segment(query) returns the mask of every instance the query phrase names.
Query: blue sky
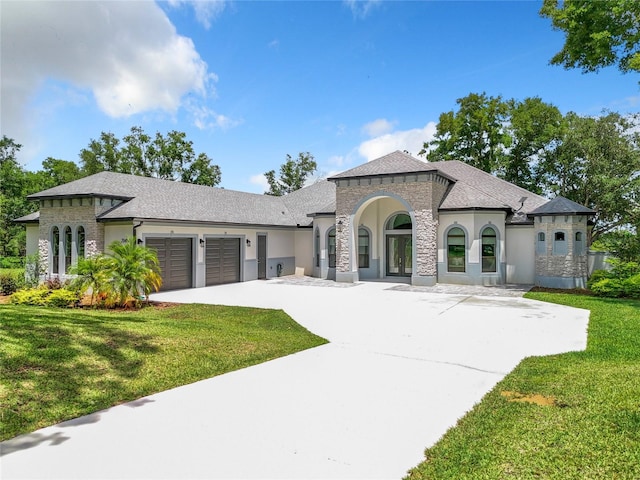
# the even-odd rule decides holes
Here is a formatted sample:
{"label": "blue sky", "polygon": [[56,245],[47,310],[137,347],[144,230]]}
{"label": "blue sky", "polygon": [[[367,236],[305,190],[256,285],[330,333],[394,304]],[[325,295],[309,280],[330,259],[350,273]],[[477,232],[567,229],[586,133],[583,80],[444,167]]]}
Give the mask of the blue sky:
{"label": "blue sky", "polygon": [[637,75],[622,75],[613,67],[592,75],[548,65],[549,59],[561,48],[564,36],[537,14],[542,2],[526,1],[303,1],[261,2],[237,1],[118,1],[42,2],[1,0],[1,132],[24,145],[19,159],[28,169],[37,170],[47,156],[77,161],[80,150],[106,130],[121,138],[135,125],[150,133],[184,130],[198,152],[206,152],[221,169],[224,188],[262,193],[264,188],[261,173],[279,167],[287,155],[309,150],[316,158],[321,176],[333,174],[400,148],[416,154],[424,141],[430,140],[440,113],[456,108],[456,99],[473,92],[519,99],[536,95],[566,111],[595,116],[604,109],[636,113],[640,99]]}

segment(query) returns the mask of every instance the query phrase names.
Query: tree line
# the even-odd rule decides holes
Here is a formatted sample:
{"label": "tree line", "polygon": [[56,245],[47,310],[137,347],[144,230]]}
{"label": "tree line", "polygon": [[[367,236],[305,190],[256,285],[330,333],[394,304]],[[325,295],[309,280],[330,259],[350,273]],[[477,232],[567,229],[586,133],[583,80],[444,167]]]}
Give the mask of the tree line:
{"label": "tree line", "polygon": [[458,109],[440,114],[434,139],[425,143],[419,154],[432,161],[460,160],[538,194],[548,197],[560,195],[597,211],[594,221],[592,240],[621,227],[633,227],[640,224],[640,127],[637,115],[623,115],[613,112],[604,112],[598,116],[582,116],[572,112],[563,115],[557,107],[536,97],[519,100],[490,96],[485,93],[472,93],[456,101]]}

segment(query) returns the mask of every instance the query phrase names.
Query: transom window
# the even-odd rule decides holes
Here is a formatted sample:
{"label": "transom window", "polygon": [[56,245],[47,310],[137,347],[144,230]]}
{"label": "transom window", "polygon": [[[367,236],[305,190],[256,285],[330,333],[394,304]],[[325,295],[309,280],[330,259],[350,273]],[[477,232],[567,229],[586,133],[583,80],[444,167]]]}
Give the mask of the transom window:
{"label": "transom window", "polygon": [[404,213],[399,213],[392,216],[387,222],[386,226],[386,230],[408,230],[412,229],[412,223],[411,218],[408,214]]}
{"label": "transom window", "polygon": [[370,238],[369,231],[365,228],[358,228],[358,268],[369,268],[370,248]]}
{"label": "transom window", "polygon": [[336,268],[336,229],[332,228],[328,234],[328,242],[327,246],[328,252],[329,268]]}
{"label": "transom window", "polygon": [[482,272],[496,272],[496,233],[494,229],[490,227],[488,227],[483,230],[481,237],[482,237]]}
{"label": "transom window", "polygon": [[455,227],[450,229],[447,235],[447,266],[449,272],[465,272],[466,258],[466,244],[464,231],[460,227]]}

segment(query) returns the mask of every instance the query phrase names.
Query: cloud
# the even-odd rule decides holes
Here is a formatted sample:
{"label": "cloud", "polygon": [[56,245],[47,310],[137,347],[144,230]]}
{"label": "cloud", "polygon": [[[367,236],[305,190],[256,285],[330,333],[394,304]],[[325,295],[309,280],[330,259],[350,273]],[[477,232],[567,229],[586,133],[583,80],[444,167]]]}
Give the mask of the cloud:
{"label": "cloud", "polygon": [[367,124],[362,127],[362,131],[371,137],[376,137],[391,132],[395,124],[385,119],[378,119]]}
{"label": "cloud", "polygon": [[361,143],[358,149],[358,153],[369,161],[373,160],[396,150],[407,151],[414,156],[423,148],[423,144],[433,139],[436,132],[436,122],[429,122],[423,128],[419,128],[401,131],[397,131],[381,135]]}
{"label": "cloud", "polygon": [[269,191],[270,190],[270,186],[264,174],[255,174],[257,175],[252,175],[249,179],[250,183],[256,185],[257,185],[261,188],[263,192]]}
{"label": "cloud", "polygon": [[362,19],[368,16],[372,9],[376,7],[382,3],[382,0],[343,0],[343,2],[346,6],[350,8],[354,17],[357,18]]}
{"label": "cloud", "polygon": [[101,111],[110,117],[119,118],[150,111],[162,111],[174,114],[182,105],[182,97],[191,92],[204,99],[214,96],[213,84],[217,79],[197,52],[191,39],[178,35],[174,26],[159,6],[150,1],[122,2],[82,2],[2,2],[1,35],[1,113],[3,133],[23,143],[30,132],[28,121],[35,113],[28,110],[39,89],[47,82],[55,81],[79,92],[90,93]]}
{"label": "cloud", "polygon": [[219,17],[225,9],[228,2],[224,0],[169,0],[169,5],[174,8],[176,8],[187,5],[193,8],[197,21],[206,29],[210,29],[212,21]]}
{"label": "cloud", "polygon": [[185,107],[190,113],[193,118],[194,125],[200,130],[210,130],[217,129],[226,130],[241,124],[242,121],[232,119],[229,117],[219,113],[208,107],[199,103],[191,102],[186,102]]}

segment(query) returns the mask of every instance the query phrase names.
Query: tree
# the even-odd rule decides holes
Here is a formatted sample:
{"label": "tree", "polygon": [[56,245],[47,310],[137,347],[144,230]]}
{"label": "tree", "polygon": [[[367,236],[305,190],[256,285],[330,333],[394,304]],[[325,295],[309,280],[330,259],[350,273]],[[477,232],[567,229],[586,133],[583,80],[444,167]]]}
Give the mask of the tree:
{"label": "tree", "polygon": [[596,240],[600,235],[624,226],[640,224],[640,140],[637,117],[624,117],[617,113],[610,112],[598,117],[582,117],[570,112],[565,118],[566,129],[559,145],[547,156],[544,167],[546,188],[549,193],[563,196],[597,211],[591,240]]}
{"label": "tree", "polygon": [[264,174],[270,187],[269,191],[264,194],[276,196],[282,196],[302,188],[307,178],[315,172],[317,168],[317,164],[314,159],[313,155],[308,152],[304,153],[300,152],[297,159],[294,159],[287,153],[285,163],[280,166],[280,176],[276,180],[275,170],[270,170]]}
{"label": "tree", "polygon": [[510,147],[502,158],[496,172],[499,177],[535,193],[543,193],[542,177],[543,173],[543,163],[550,150],[556,147],[561,138],[564,126],[563,117],[558,108],[553,105],[543,102],[538,96],[521,101],[511,100],[507,103],[509,107],[508,123],[504,126],[510,138]]}
{"label": "tree", "polygon": [[76,180],[82,177],[83,175],[76,163],[69,161],[47,157],[42,163],[42,172],[44,175],[43,184],[51,185],[47,188],[50,188]]}
{"label": "tree", "polygon": [[90,304],[93,306],[96,296],[102,293],[108,292],[110,287],[109,264],[107,259],[104,255],[101,254],[85,258],[80,258],[75,266],[71,267],[69,273],[76,276],[73,281],[74,288],[77,288],[81,295],[91,288],[91,300]]}
{"label": "tree", "polygon": [[92,139],[87,147],[80,154],[83,174],[89,175],[103,171],[108,171],[173,180],[212,186],[219,184],[221,180],[221,174],[219,166],[213,164],[210,158],[204,152],[196,155],[191,141],[186,138],[186,133],[173,130],[164,135],[157,131],[153,138],[145,133],[141,127],[134,126],[121,142],[113,133],[102,132],[99,140]]}
{"label": "tree", "polygon": [[635,71],[640,73],[640,3],[636,0],[609,0],[605,1],[583,0],[545,0],[539,14],[551,19],[554,29],[565,31],[566,36],[564,46],[551,60],[552,64],[561,65],[567,68],[581,68],[585,73],[596,71],[603,67],[615,65],[623,72]]}
{"label": "tree", "polygon": [[504,127],[508,111],[508,105],[499,97],[489,97],[484,92],[480,94],[472,93],[455,101],[460,106],[457,112],[450,111],[440,115],[434,139],[430,143],[425,143],[418,155],[425,155],[429,161],[443,161],[456,159],[467,163],[487,172],[494,172],[502,162],[506,150],[509,146],[510,138],[506,133]]}

